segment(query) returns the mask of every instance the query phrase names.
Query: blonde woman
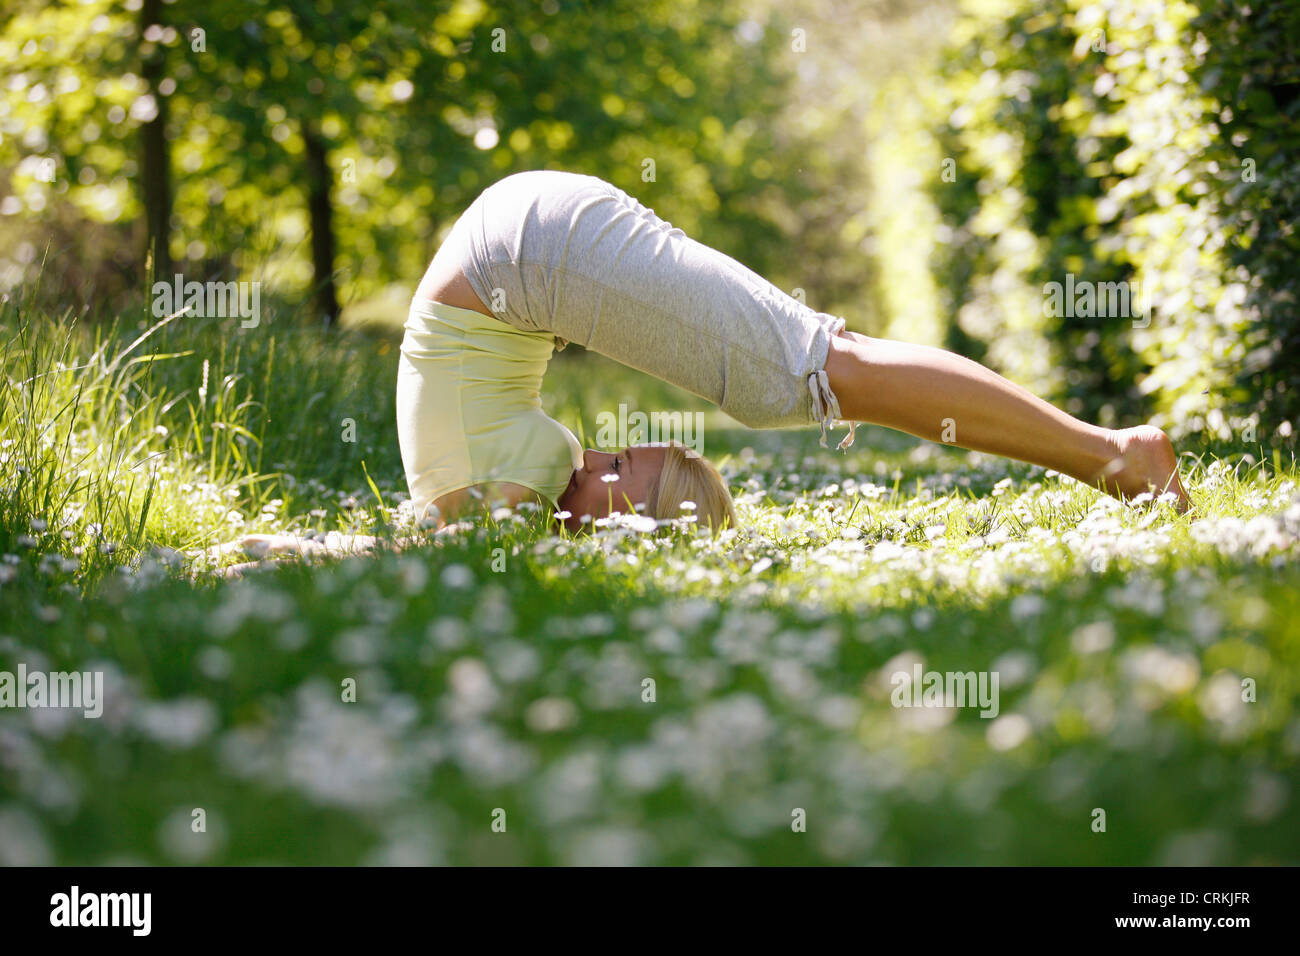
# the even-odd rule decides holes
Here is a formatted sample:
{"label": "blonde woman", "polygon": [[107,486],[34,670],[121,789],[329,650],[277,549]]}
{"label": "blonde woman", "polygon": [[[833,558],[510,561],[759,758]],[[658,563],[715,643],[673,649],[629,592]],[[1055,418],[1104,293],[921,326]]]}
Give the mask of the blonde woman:
{"label": "blonde woman", "polygon": [[622,190],[596,177],[559,171],[530,171],[507,176],[482,192],[456,222],[419,284],[405,327],[397,385],[398,434],[405,473],[415,510],[443,525],[486,499],[510,505],[530,499],[548,507],[573,530],[613,509],[673,519],[689,499],[700,524],[718,530],[737,523],[730,493],[712,465],[679,446],[636,446],[616,452],[582,450],[572,433],[540,410],[541,379],[552,353],[572,341],[703,397],[746,426],[760,428],[820,424],[822,433],[838,419],[849,424],[841,449],[852,443],[856,422],[876,423],[929,439],[1046,466],[1124,499],[1148,491],[1173,494],[1180,510],[1188,507],[1173,448],[1165,433],[1151,426],[1112,430],[1081,422],[972,360],[935,348],[873,338],[845,331],[845,319],[809,309],[733,259],[690,238]]}
{"label": "blonde woman", "polygon": [[609,510],[606,476],[617,476],[615,508],[640,505],[653,518],[676,517],[682,499],[696,501],[698,520],[720,527],[736,522],[729,495],[712,466],[679,450],[637,446],[615,454],[580,450],[572,433],[540,412],[540,380],[553,349],[574,342],[704,397],[747,427],[764,428],[821,423],[822,441],[834,419],[850,423],[841,447],[851,444],[855,422],[871,422],[937,441],[950,420],[957,445],[1044,465],[1123,498],[1150,490],[1173,492],[1181,508],[1187,505],[1169,438],[1152,426],[1111,431],[1079,421],[971,360],[934,348],[876,339],[845,331],[845,320],[803,305],[733,259],[686,236],[622,190],[595,177],[558,171],[531,171],[507,176],[481,193],[455,224],[423,278],[408,316],[397,391],[399,437],[408,484],[417,507],[436,505],[443,517],[459,513],[485,485],[508,499],[539,498],[555,506],[571,525]]}

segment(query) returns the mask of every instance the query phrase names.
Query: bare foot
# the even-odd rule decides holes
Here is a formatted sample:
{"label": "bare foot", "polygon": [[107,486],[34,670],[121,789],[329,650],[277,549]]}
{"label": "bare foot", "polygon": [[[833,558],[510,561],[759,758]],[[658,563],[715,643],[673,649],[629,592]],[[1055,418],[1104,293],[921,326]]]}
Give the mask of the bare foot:
{"label": "bare foot", "polygon": [[1169,491],[1177,496],[1176,509],[1183,514],[1190,508],[1191,503],[1178,475],[1177,458],[1171,441],[1161,429],[1147,424],[1111,432],[1117,455],[1098,477],[1096,484],[1109,494],[1122,499],[1132,498],[1147,491],[1156,497]]}

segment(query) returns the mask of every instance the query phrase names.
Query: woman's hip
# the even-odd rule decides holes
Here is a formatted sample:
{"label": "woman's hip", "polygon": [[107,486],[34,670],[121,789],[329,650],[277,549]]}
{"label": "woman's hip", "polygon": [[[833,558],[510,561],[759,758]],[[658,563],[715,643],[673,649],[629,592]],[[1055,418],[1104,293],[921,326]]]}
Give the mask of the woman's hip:
{"label": "woman's hip", "polygon": [[[503,234],[478,246],[496,259],[479,257],[464,270],[477,292],[504,322],[521,329],[555,334],[709,399],[744,424],[760,427],[806,424],[817,420],[807,378],[823,368],[831,339],[844,327],[844,319],[812,310],[732,258],[690,238],[618,188],[595,179],[596,186],[583,183],[563,201],[535,201],[512,219],[495,206],[500,197],[489,197],[482,214],[488,235]],[[499,218],[511,225],[492,228]]]}

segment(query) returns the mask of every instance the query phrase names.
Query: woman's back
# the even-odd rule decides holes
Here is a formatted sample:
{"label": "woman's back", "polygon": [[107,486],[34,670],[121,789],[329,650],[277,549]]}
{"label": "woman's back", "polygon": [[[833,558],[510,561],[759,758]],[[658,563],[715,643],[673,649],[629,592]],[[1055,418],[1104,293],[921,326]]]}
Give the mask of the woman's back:
{"label": "woman's back", "polygon": [[412,305],[405,328],[398,374],[398,431],[404,467],[417,515],[440,496],[475,485],[508,483],[529,488],[554,504],[582,462],[581,447],[572,432],[542,412],[540,393],[542,378],[554,348],[553,336],[519,330],[478,312],[416,298]]}

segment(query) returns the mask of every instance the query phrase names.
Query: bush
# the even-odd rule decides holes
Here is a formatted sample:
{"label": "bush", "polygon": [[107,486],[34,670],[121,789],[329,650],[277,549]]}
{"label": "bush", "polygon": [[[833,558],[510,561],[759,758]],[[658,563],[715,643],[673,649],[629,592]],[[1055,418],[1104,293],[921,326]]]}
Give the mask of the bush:
{"label": "bush", "polygon": [[1292,4],[1249,4],[1228,0],[1206,4],[1193,26],[1210,39],[1204,59],[1194,73],[1202,88],[1218,99],[1220,133],[1209,152],[1225,173],[1223,216],[1231,234],[1227,248],[1231,263],[1248,276],[1245,302],[1249,325],[1237,381],[1250,397],[1245,406],[1258,414],[1266,431],[1291,434],[1300,411],[1300,323],[1296,322],[1297,301],[1300,296],[1300,238],[1294,229],[1300,214],[1300,9]]}
{"label": "bush", "polygon": [[[1226,439],[1247,429],[1246,414],[1260,414],[1263,433],[1285,438],[1297,399],[1295,300],[1297,143],[1295,61],[1300,14],[1256,11],[1235,2],[1175,3],[1160,7],[1124,0],[1105,8],[1072,0],[1016,4],[1007,13],[969,4],[940,71],[942,83],[931,101],[934,137],[948,165],[933,169],[928,187],[945,225],[932,262],[942,296],[953,317],[947,341],[1084,416],[1110,423],[1148,418],[1180,434],[1198,433]],[[1122,284],[1152,306],[1149,315],[1053,315],[1044,310],[1046,285],[1074,280]]]}

